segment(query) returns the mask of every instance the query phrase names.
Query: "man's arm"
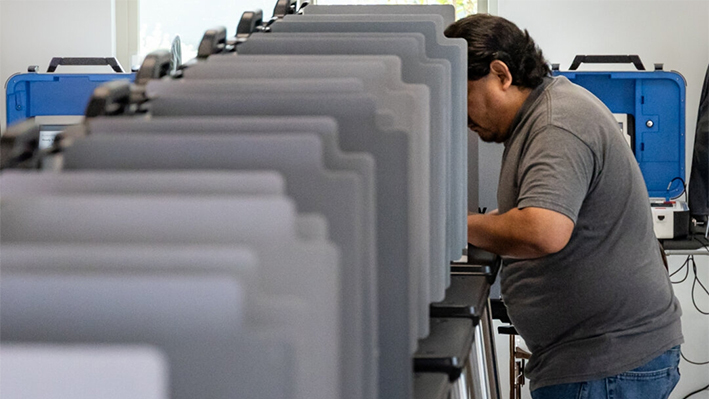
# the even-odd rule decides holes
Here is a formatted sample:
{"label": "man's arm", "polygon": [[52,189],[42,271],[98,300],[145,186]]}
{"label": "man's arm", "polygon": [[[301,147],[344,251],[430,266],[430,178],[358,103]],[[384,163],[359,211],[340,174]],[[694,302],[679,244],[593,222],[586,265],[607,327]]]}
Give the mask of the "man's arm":
{"label": "man's arm", "polygon": [[468,216],[468,242],[480,248],[507,257],[528,259],[537,258],[557,252],[564,248],[570,239],[575,223],[568,217],[560,213],[542,208],[529,207],[522,209],[514,209],[502,214],[477,214]]}

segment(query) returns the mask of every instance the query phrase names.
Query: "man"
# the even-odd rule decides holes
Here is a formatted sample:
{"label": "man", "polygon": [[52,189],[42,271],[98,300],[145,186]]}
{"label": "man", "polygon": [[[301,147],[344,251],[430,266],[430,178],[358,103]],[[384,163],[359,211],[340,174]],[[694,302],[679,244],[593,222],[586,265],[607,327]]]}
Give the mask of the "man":
{"label": "man", "polygon": [[486,142],[505,143],[498,192],[498,210],[490,214],[468,216],[469,240],[473,245],[501,255],[505,261],[501,274],[502,294],[512,322],[533,353],[526,369],[533,398],[666,398],[678,381],[679,346],[683,341],[680,323],[681,310],[670,283],[653,230],[647,191],[638,165],[609,110],[593,94],[561,77],[552,77],[541,52],[529,34],[503,18],[486,15],[472,15],[447,27],[446,36],[466,39],[468,46],[468,111],[470,127]]}

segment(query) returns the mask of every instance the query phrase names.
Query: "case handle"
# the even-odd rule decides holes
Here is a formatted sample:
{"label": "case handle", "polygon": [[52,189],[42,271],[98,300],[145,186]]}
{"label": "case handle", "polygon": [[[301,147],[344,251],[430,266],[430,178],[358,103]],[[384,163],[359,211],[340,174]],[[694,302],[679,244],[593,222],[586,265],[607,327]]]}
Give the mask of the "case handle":
{"label": "case handle", "polygon": [[53,57],[50,62],[47,71],[49,73],[55,72],[56,68],[61,65],[66,66],[102,66],[109,65],[116,73],[124,73],[124,70],[116,58],[112,57],[101,58],[87,57],[77,57],[73,58],[61,57]]}
{"label": "case handle", "polygon": [[638,55],[576,55],[576,56],[568,70],[577,70],[581,63],[607,63],[612,64],[627,63],[631,63],[639,70],[646,70]]}

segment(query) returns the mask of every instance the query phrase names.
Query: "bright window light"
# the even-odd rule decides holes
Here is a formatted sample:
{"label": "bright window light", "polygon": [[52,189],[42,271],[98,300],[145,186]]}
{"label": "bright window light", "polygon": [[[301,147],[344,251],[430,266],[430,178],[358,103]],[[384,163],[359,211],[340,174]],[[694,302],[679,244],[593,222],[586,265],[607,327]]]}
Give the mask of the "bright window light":
{"label": "bright window light", "polygon": [[227,30],[227,36],[234,36],[243,12],[262,9],[264,14],[264,21],[271,18],[276,1],[272,0],[163,0],[140,0],[139,4],[140,36],[140,51],[138,64],[148,53],[158,49],[164,49],[169,50],[175,37],[179,35],[182,45],[182,58],[183,62],[196,57],[199,44],[206,30],[219,26],[224,26]]}

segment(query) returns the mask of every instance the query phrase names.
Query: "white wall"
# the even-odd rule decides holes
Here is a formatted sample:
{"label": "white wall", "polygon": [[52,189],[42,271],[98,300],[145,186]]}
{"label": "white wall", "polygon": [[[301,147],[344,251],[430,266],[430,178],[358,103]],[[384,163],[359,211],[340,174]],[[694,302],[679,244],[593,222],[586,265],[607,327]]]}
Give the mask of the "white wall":
{"label": "white wall", "polygon": [[[11,75],[18,72],[26,72],[29,65],[40,65],[40,71],[45,72],[52,57],[106,57],[115,56],[113,13],[115,0],[0,0],[0,81],[4,84]],[[4,105],[5,93],[4,89],[0,119],[4,128],[6,118]],[[70,68],[59,67],[57,71],[71,72]],[[107,67],[103,71],[110,72]]]}
{"label": "white wall", "polygon": [[[0,83],[4,85],[5,79],[3,78],[2,65],[3,43],[3,35],[2,31],[3,21],[2,14],[3,16],[3,9],[2,2],[0,2]],[[5,92],[4,88],[1,95],[0,93],[0,122],[0,136],[4,131],[4,124],[6,111],[5,110]]]}
{"label": "white wall", "polygon": [[[638,54],[648,69],[652,69],[653,63],[664,63],[666,70],[677,70],[687,79],[686,116],[686,170],[688,175],[690,170],[698,103],[702,83],[709,60],[709,4],[706,0],[670,0],[666,1],[646,0],[497,0],[498,14],[514,22],[523,29],[527,29],[542,49],[549,62],[560,63],[562,71],[567,69],[576,54]],[[482,144],[481,168],[486,168],[481,179],[481,205],[495,208],[496,200],[489,187],[497,182],[497,161],[502,154],[499,146]],[[609,66],[581,66],[587,69],[605,69]],[[613,68],[631,70],[632,66],[610,66]]]}
{"label": "white wall", "polygon": [[[641,0],[497,0],[498,14],[528,30],[550,62],[561,63],[561,70],[567,70],[576,54],[638,54],[648,69],[652,69],[654,63],[664,63],[665,69],[680,71],[687,81],[686,114],[686,174],[690,172],[698,103],[705,72],[709,63],[709,2],[705,0]],[[682,320],[686,342],[682,350],[692,360],[709,361],[709,317],[700,315],[691,303],[691,280],[675,286],[675,291],[683,307],[684,313]],[[480,192],[481,206],[496,207],[495,194],[502,146],[482,143],[481,148],[480,165],[481,171]],[[682,379],[671,397],[678,398],[709,383],[709,366],[692,366],[683,361],[681,367]],[[709,257],[697,256],[697,264],[702,283],[709,284]],[[579,69],[613,69],[632,70],[632,66],[600,66],[583,66]],[[506,375],[506,341],[498,346],[501,351],[501,371]],[[680,267],[685,256],[670,257],[671,271]],[[709,308],[706,295],[697,294],[704,311]],[[503,395],[507,397],[507,389],[503,389]],[[525,387],[525,398],[530,396]],[[707,397],[705,392],[697,397]]]}

